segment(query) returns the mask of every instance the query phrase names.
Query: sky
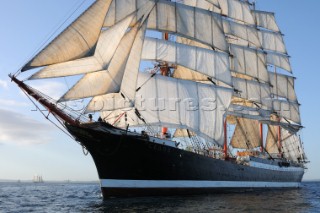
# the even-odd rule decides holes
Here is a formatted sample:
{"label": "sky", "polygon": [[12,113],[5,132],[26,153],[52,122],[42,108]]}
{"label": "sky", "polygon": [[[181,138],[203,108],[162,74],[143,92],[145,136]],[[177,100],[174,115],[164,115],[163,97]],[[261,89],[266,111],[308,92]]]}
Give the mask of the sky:
{"label": "sky", "polygon": [[[80,145],[64,134],[42,116],[25,96],[8,78],[8,73],[14,73],[22,67],[48,38],[73,12],[76,8],[80,7],[66,23],[71,22],[76,16],[93,2],[93,0],[27,0],[12,0],[8,1],[0,0],[0,24],[1,28],[0,39],[0,173],[0,180],[6,179],[17,180],[31,180],[35,174],[42,175],[45,180],[69,180],[86,181],[99,180],[91,155],[85,156]],[[278,24],[285,35],[285,42],[290,56],[294,74],[297,79],[295,86],[299,101],[301,105],[301,115],[304,128],[301,137],[304,143],[305,151],[310,161],[304,180],[320,179],[320,159],[319,155],[320,145],[319,127],[320,115],[318,111],[320,100],[317,85],[319,85],[320,73],[318,69],[320,42],[318,37],[320,33],[318,12],[320,5],[320,0],[309,0],[302,2],[298,0],[258,0],[256,9],[275,12]],[[47,80],[42,82],[31,82],[32,85],[51,96],[58,99],[68,88],[68,83]],[[22,78],[29,75],[23,74]]]}

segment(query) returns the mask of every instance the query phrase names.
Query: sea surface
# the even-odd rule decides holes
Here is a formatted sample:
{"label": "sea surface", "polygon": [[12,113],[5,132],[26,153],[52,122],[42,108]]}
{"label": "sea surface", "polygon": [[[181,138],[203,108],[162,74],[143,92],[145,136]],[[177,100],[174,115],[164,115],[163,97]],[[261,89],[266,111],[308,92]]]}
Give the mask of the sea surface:
{"label": "sea surface", "polygon": [[13,212],[21,213],[30,212],[111,212],[228,212],[288,212],[292,213],[297,212],[320,212],[320,182],[304,182],[301,189],[245,191],[232,192],[207,195],[187,196],[157,197],[131,198],[122,199],[116,198],[110,199],[106,201],[102,200],[99,184],[95,183],[34,183],[12,182],[8,183],[4,182],[0,184],[0,213]]}

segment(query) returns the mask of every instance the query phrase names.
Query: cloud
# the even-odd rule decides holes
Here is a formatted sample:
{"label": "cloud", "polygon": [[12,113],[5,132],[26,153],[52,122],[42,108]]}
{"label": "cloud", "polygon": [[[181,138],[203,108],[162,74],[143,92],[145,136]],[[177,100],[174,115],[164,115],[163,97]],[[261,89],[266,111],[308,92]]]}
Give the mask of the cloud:
{"label": "cloud", "polygon": [[42,82],[34,82],[30,84],[30,86],[47,95],[52,98],[57,100],[58,99],[68,90],[65,84],[59,82],[51,81],[46,81]]}
{"label": "cloud", "polygon": [[0,87],[7,89],[8,87],[8,83],[5,81],[0,79]]}
{"label": "cloud", "polygon": [[47,123],[40,122],[33,119],[23,114],[16,112],[4,109],[0,109],[0,143],[12,143],[21,145],[40,144],[49,142],[53,139],[53,135],[50,134],[54,129],[54,127]]}
{"label": "cloud", "polygon": [[0,106],[4,107],[5,106],[9,107],[13,106],[18,107],[22,107],[31,106],[31,104],[29,103],[16,101],[16,100],[0,99]]}

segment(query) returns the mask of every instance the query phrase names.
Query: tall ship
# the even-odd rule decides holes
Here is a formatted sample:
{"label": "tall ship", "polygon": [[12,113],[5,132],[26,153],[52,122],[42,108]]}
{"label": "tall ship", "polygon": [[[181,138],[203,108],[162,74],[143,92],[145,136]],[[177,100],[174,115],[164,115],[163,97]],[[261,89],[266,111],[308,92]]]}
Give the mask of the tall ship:
{"label": "tall ship", "polygon": [[[282,34],[276,22],[274,13],[256,10],[254,1],[245,0],[97,0],[65,29],[39,51],[15,74],[9,76],[39,108],[44,107],[49,111],[43,115],[47,118],[54,118],[63,126],[63,131],[73,137],[92,157],[97,169],[104,198],[115,197],[207,193],[219,190],[255,188],[294,188],[299,187],[306,168],[307,161],[299,134],[302,128],[299,110],[299,104],[294,87],[295,80]],[[47,78],[75,82],[60,99],[55,100],[28,85],[32,81],[43,81]],[[18,80],[21,74],[28,75],[28,79]],[[86,106],[81,109],[75,105],[80,102]]]}
{"label": "tall ship", "polygon": [[35,183],[43,183],[44,182],[42,176],[43,175],[37,175],[37,174],[33,176],[32,182]]}

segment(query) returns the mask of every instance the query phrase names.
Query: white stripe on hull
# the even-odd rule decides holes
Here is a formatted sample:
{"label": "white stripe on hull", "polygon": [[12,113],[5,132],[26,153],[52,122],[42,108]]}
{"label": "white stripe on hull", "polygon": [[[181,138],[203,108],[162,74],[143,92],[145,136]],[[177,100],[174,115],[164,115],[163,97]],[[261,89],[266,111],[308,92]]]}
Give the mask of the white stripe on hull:
{"label": "white stripe on hull", "polygon": [[300,182],[271,182],[239,181],[187,181],[155,180],[127,180],[105,179],[100,180],[101,187],[108,188],[261,188],[265,187],[274,188],[281,188],[283,187],[296,188],[300,187]]}
{"label": "white stripe on hull", "polygon": [[281,171],[298,172],[303,172],[304,170],[304,168],[300,167],[292,167],[294,166],[286,167],[280,167],[277,165],[272,165],[264,163],[254,162],[255,161],[250,161],[250,166],[253,167],[265,169],[276,171]]}

